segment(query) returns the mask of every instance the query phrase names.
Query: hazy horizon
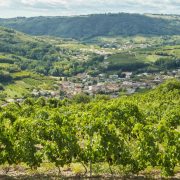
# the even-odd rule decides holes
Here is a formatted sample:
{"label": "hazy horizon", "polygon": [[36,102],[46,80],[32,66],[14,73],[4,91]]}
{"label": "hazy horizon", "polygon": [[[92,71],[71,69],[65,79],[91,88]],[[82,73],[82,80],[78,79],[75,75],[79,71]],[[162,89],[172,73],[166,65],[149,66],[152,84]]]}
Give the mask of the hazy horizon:
{"label": "hazy horizon", "polygon": [[127,13],[150,14],[173,14],[180,15],[180,0],[150,0],[145,2],[142,0],[136,0],[136,2],[132,0],[110,0],[112,1],[104,0],[88,0],[90,1],[84,0],[45,0],[0,0],[0,12],[1,10],[0,18],[26,17],[45,16],[69,16],[86,15],[93,14],[116,13]]}

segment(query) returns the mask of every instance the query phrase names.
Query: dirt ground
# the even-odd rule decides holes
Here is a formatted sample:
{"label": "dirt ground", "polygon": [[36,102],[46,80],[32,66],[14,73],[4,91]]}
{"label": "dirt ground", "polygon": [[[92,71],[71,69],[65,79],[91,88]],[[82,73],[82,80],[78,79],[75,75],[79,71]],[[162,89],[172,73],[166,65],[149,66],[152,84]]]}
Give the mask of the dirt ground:
{"label": "dirt ground", "polygon": [[160,171],[154,171],[150,173],[152,174],[147,174],[141,173],[140,175],[136,176],[118,176],[114,175],[114,176],[106,174],[98,176],[95,175],[91,177],[87,176],[83,177],[83,174],[76,175],[71,172],[73,171],[68,170],[62,171],[61,174],[62,175],[58,174],[58,170],[57,169],[51,170],[49,170],[46,172],[41,173],[36,171],[29,171],[29,169],[19,166],[15,166],[17,167],[6,168],[0,169],[0,180],[57,180],[61,179],[76,180],[89,180],[87,179],[95,180],[99,180],[103,179],[108,180],[129,180],[127,179],[133,180],[137,180],[156,179],[165,179],[180,180],[180,171],[176,173],[177,174],[173,177],[166,178],[162,178],[159,172]]}

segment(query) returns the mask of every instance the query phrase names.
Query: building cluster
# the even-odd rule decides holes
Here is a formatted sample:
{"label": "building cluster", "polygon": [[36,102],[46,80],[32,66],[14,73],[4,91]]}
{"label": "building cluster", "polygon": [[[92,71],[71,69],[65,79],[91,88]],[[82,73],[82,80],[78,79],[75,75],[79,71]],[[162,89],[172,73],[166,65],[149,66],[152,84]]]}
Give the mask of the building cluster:
{"label": "building cluster", "polygon": [[60,84],[60,90],[64,92],[68,98],[69,97],[70,97],[77,94],[84,93],[91,95],[98,94],[108,94],[114,96],[118,96],[120,92],[124,93],[125,94],[132,94],[136,92],[142,91],[146,89],[150,89],[155,87],[163,82],[168,79],[175,78],[180,78],[180,68],[179,70],[175,70],[166,72],[154,73],[143,73],[135,75],[134,76],[132,72],[123,72],[121,73],[125,76],[122,78],[115,74],[113,75],[99,74],[99,75],[95,77],[91,77],[91,76],[84,73],[78,75],[72,78],[70,78],[66,81],[62,81]]}

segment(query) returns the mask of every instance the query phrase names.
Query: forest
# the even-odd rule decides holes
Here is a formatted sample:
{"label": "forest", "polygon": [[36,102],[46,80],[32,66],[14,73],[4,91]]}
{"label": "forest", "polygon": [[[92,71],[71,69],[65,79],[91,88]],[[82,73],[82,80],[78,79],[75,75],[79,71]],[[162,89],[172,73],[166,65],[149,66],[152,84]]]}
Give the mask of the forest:
{"label": "forest", "polygon": [[180,29],[179,16],[172,15],[168,16],[164,15],[159,16],[153,15],[148,15],[132,14],[124,13],[114,14],[108,13],[110,14],[95,14],[84,16],[60,17],[35,17],[27,18],[23,17],[8,19],[0,19],[0,25],[2,26],[9,27],[28,34],[35,35],[48,35],[52,36],[69,38],[80,39],[86,39],[99,36],[116,36],[120,35],[125,36],[131,36],[139,34],[144,35],[180,35]]}

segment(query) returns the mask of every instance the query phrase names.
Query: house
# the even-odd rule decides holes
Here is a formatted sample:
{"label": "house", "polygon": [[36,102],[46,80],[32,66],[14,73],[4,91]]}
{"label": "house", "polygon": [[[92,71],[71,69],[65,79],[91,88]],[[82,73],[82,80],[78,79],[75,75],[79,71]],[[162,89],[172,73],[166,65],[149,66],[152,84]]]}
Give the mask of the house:
{"label": "house", "polygon": [[110,91],[111,92],[116,92],[120,90],[120,86],[119,85],[115,83],[110,83],[112,84],[107,84],[106,86],[106,90]]}
{"label": "house", "polygon": [[7,99],[7,102],[10,103],[14,103],[16,101],[13,99]]}
{"label": "house", "polygon": [[101,88],[102,87],[95,85],[91,85],[93,86],[89,86],[89,91],[93,93],[99,92]]}
{"label": "house", "polygon": [[122,74],[125,74],[125,78],[128,79],[130,79],[132,75],[132,72],[122,72]]}
{"label": "house", "polygon": [[130,81],[123,81],[122,85],[125,86],[132,86],[134,84]]}
{"label": "house", "polygon": [[98,76],[101,78],[105,78],[106,75],[104,74],[99,74]]}
{"label": "house", "polygon": [[157,83],[161,83],[162,81],[161,77],[160,76],[156,76],[153,81],[153,82]]}
{"label": "house", "polygon": [[72,93],[74,95],[82,93],[82,88],[78,87],[76,87]]}
{"label": "house", "polygon": [[109,78],[112,79],[118,79],[119,76],[114,74],[115,75],[109,75]]}
{"label": "house", "polygon": [[128,94],[132,94],[135,93],[136,89],[137,88],[128,88],[126,89]]}
{"label": "house", "polygon": [[40,95],[39,91],[35,89],[34,89],[31,94],[35,96],[36,97]]}

